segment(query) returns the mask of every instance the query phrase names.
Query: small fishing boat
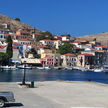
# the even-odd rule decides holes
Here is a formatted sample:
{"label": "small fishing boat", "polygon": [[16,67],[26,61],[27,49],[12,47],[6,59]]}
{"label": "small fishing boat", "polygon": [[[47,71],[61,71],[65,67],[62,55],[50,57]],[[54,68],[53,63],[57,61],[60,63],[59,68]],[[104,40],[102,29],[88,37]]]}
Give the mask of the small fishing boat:
{"label": "small fishing boat", "polygon": [[44,69],[44,67],[37,67],[37,69]]}
{"label": "small fishing boat", "polygon": [[46,70],[52,69],[48,66],[45,66],[44,69],[48,69]]}
{"label": "small fishing boat", "polygon": [[32,67],[28,66],[20,65],[16,67],[19,69],[32,69]]}
{"label": "small fishing boat", "polygon": [[103,69],[94,69],[94,72],[103,72],[105,70]]}
{"label": "small fishing boat", "polygon": [[10,66],[6,65],[8,66],[1,66],[0,69],[7,70],[16,69],[16,66]]}

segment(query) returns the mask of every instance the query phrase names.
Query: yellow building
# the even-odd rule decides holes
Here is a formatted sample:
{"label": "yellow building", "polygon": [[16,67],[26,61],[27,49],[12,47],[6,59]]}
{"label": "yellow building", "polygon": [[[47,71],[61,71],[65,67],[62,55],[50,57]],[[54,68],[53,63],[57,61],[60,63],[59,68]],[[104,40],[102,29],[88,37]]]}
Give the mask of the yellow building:
{"label": "yellow building", "polygon": [[42,59],[43,58],[47,56],[51,56],[53,54],[52,51],[53,50],[47,49],[40,49],[40,54]]}
{"label": "yellow building", "polygon": [[55,49],[59,49],[60,45],[62,44],[60,40],[54,40],[54,43]]}

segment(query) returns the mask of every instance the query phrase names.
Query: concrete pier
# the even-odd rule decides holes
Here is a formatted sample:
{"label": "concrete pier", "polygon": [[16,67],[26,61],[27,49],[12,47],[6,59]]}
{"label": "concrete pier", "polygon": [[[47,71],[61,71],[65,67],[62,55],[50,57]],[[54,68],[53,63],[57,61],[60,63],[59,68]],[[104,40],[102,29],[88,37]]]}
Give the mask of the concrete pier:
{"label": "concrete pier", "polygon": [[67,108],[84,107],[99,107],[101,108],[108,107],[108,85],[106,84],[97,83],[93,82],[83,82],[65,81],[47,81],[43,82],[35,82],[35,88],[22,88],[18,86],[18,83],[12,82],[13,83],[0,82],[0,91],[13,91],[15,96],[16,102],[13,104],[7,104],[7,107],[18,108],[16,107],[25,108]]}

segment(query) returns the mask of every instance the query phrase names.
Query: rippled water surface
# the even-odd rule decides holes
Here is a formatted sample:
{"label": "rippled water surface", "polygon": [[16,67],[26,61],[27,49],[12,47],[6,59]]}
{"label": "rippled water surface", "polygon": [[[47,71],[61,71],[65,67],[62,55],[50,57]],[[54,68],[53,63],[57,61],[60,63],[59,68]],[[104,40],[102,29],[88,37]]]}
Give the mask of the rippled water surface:
{"label": "rippled water surface", "polygon": [[[30,70],[26,70],[26,81],[48,81],[57,80],[72,81],[88,81],[88,79],[91,79],[92,81],[104,83],[108,83],[108,73],[100,72],[90,72],[74,70],[44,70],[32,69]],[[22,69],[19,69],[15,70],[1,70],[0,73],[0,82],[18,82],[22,81],[23,76],[24,72],[24,70]]]}

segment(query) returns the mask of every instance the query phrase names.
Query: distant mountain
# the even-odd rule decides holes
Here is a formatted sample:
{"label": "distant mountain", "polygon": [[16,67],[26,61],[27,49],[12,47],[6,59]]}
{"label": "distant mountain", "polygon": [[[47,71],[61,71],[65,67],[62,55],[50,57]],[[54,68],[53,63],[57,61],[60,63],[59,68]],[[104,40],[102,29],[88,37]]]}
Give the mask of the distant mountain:
{"label": "distant mountain", "polygon": [[96,38],[97,43],[98,42],[100,42],[104,45],[107,45],[108,41],[108,32],[103,32],[105,33],[100,33],[91,35],[87,35],[79,37],[73,37],[70,39],[75,39],[77,41],[89,40],[90,41],[94,40]]}
{"label": "distant mountain", "polygon": [[[4,24],[4,23],[9,25],[11,31],[15,32],[19,29],[27,29],[31,31],[33,31],[34,29],[34,28],[27,24],[25,24],[21,22],[16,20],[4,15],[0,14],[0,25]],[[40,30],[36,29],[35,30],[35,32],[40,32]]]}

